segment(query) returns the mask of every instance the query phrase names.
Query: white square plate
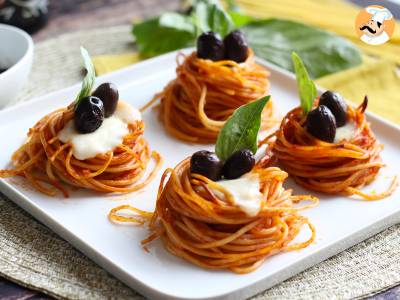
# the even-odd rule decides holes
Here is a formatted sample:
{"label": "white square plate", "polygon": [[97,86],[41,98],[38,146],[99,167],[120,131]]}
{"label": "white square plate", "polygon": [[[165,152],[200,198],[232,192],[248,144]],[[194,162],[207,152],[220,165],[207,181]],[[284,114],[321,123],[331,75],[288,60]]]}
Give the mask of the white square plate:
{"label": "white square plate", "polygon": [[[6,195],[97,263],[134,289],[152,299],[243,299],[264,290],[400,221],[399,191],[382,201],[368,202],[341,197],[316,194],[320,199],[320,206],[302,213],[310,218],[317,230],[317,241],[305,249],[277,255],[270,258],[255,272],[240,276],[226,271],[209,271],[201,269],[169,254],[158,241],[150,245],[150,254],[143,251],[139,242],[150,234],[145,227],[115,225],[108,222],[107,215],[111,208],[127,203],[152,212],[156,198],[156,192],[162,171],[154,181],[142,191],[124,196],[106,196],[86,191],[73,192],[69,199],[46,197],[16,179],[0,180],[0,190]],[[0,169],[9,165],[11,155],[22,143],[29,128],[44,115],[60,107],[67,106],[81,88],[79,83],[72,87],[55,92],[24,104],[0,111],[0,135],[3,141],[0,156]],[[147,102],[175,76],[175,52],[155,58],[98,78],[96,84],[109,81],[117,84],[122,99],[138,107]],[[173,167],[181,160],[198,150],[213,147],[183,143],[166,134],[153,109],[144,112],[145,135],[152,149],[159,151],[164,159],[164,168]],[[383,169],[375,182],[365,190],[384,190],[389,186],[391,175],[400,173],[400,128],[368,113],[368,118],[377,137],[384,144],[383,159],[390,166]],[[293,75],[259,59],[271,72],[271,93],[273,100],[282,114],[299,104],[296,84]],[[284,186],[293,188],[296,195],[311,193],[296,185],[289,179]]]}

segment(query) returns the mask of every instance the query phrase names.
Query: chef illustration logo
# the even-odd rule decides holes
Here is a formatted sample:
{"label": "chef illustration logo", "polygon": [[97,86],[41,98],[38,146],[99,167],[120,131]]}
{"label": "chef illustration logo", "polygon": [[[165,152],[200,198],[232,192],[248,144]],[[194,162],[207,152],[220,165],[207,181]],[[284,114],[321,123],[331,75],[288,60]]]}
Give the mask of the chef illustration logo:
{"label": "chef illustration logo", "polygon": [[379,45],[383,44],[388,41],[391,37],[394,31],[395,23],[393,16],[390,11],[386,8],[378,5],[371,5],[361,10],[359,14],[356,19],[355,29],[357,34],[361,40],[367,44],[372,45]]}

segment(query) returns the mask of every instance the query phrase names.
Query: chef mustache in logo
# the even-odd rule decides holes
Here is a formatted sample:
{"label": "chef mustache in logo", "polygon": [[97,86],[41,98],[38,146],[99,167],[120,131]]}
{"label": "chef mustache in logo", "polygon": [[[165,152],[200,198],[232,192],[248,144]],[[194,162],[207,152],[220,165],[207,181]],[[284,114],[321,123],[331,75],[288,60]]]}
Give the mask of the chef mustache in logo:
{"label": "chef mustache in logo", "polygon": [[389,10],[385,8],[371,7],[367,7],[365,11],[371,15],[371,16],[368,22],[362,25],[358,28],[364,33],[360,38],[360,39],[368,44],[373,45],[379,45],[387,42],[390,38],[385,31],[386,27],[384,21],[392,19],[392,15]]}
{"label": "chef mustache in logo", "polygon": [[[362,31],[364,31],[366,29],[372,34],[376,34],[377,31],[372,29],[370,26],[366,25],[363,26],[359,29]],[[381,27],[382,24],[378,22],[377,24],[379,28],[380,27]]]}

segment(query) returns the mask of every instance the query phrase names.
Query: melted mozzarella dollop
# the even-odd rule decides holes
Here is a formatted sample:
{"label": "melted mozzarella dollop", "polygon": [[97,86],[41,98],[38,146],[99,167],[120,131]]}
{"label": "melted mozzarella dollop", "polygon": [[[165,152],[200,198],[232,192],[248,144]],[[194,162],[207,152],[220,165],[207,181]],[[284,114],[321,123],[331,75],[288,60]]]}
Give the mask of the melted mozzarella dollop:
{"label": "melted mozzarella dollop", "polygon": [[336,129],[336,133],[334,141],[334,143],[338,143],[343,140],[349,141],[350,140],[351,140],[356,132],[357,128],[355,123],[350,121],[348,121],[345,125]]}
{"label": "melted mozzarella dollop", "polygon": [[[246,174],[237,179],[227,180],[221,180],[216,183],[221,186],[231,195],[233,200],[233,204],[237,206],[250,217],[255,216],[260,212],[263,195],[260,191],[259,176],[258,174],[250,173],[251,174]],[[219,197],[221,193],[213,189]]]}
{"label": "melted mozzarella dollop", "polygon": [[101,126],[94,132],[85,134],[79,133],[75,128],[73,120],[70,120],[58,134],[59,140],[64,143],[71,142],[74,157],[79,160],[83,160],[94,157],[99,154],[104,154],[112,150],[117,146],[121,144],[125,135],[129,133],[128,124],[141,119],[141,114],[137,109],[124,102],[119,101],[116,110],[112,116],[105,118]]}
{"label": "melted mozzarella dollop", "polygon": [[140,111],[134,107],[125,102],[119,100],[116,111],[114,112],[113,116],[119,119],[125,123],[133,123],[138,120],[142,119]]}

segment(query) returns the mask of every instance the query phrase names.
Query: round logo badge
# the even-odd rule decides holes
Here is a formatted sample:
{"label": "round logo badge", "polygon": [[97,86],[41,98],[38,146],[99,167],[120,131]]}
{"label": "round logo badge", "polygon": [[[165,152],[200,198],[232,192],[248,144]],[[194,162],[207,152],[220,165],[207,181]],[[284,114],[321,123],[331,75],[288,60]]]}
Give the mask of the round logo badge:
{"label": "round logo badge", "polygon": [[383,44],[388,41],[391,37],[394,31],[395,25],[395,21],[393,16],[391,12],[386,8],[382,6],[378,5],[371,5],[361,10],[356,19],[355,26],[356,33],[363,42],[370,45],[379,45]]}

